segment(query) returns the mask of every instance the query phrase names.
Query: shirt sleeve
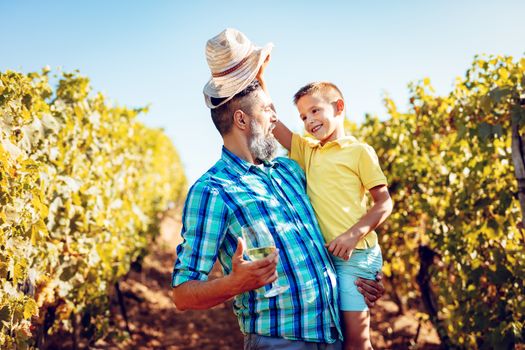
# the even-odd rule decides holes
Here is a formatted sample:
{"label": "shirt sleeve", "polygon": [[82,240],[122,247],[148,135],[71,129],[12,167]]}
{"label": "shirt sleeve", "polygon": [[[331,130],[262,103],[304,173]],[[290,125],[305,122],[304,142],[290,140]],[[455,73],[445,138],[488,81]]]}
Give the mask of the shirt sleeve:
{"label": "shirt sleeve", "polygon": [[359,176],[364,187],[368,190],[376,186],[383,185],[387,185],[387,180],[380,166],[379,162],[378,157],[375,151],[370,145],[364,144],[361,151],[359,160],[358,165]]}
{"label": "shirt sleeve", "polygon": [[218,190],[212,188],[206,184],[198,183],[191,188],[185,203],[182,220],[182,230],[181,234],[183,241],[177,248],[177,257],[172,275],[172,288],[190,280],[199,280],[204,281],[208,279],[208,275],[217,259],[218,253],[228,227],[228,223],[229,211]]}
{"label": "shirt sleeve", "polygon": [[306,154],[310,147],[307,140],[303,137],[293,132],[292,138],[291,148],[289,154],[290,159],[295,160],[304,171],[306,171]]}

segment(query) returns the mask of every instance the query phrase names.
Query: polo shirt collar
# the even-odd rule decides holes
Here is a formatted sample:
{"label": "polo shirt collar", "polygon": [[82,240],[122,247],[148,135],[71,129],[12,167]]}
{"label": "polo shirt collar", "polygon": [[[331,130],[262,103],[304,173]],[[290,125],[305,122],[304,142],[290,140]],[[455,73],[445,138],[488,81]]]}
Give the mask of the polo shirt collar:
{"label": "polo shirt collar", "polygon": [[355,137],[350,135],[345,135],[345,136],[338,139],[334,141],[334,142],[338,144],[342,147],[346,146],[351,143],[355,142]]}
{"label": "polo shirt collar", "polygon": [[312,144],[312,147],[323,148],[331,147],[332,145],[336,144],[340,146],[340,147],[344,147],[350,144],[351,143],[355,142],[355,137],[350,135],[346,135],[336,140],[327,142],[323,145],[321,145],[320,141],[317,140],[317,142]]}

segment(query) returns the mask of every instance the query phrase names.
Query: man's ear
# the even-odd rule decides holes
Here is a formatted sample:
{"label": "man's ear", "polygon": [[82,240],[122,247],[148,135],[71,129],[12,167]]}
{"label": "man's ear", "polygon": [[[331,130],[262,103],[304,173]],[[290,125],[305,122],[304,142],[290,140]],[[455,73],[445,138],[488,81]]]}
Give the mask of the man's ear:
{"label": "man's ear", "polygon": [[247,116],[242,110],[238,109],[234,111],[233,118],[233,124],[237,127],[242,130],[244,130],[246,129],[248,125]]}
{"label": "man's ear", "polygon": [[336,113],[337,115],[342,114],[345,108],[345,104],[343,100],[342,99],[338,99],[336,102]]}

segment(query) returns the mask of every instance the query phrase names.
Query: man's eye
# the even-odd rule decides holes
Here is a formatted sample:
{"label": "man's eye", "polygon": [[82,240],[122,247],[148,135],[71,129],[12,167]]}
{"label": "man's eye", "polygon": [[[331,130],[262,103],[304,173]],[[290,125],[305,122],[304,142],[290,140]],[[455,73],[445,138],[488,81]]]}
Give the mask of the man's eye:
{"label": "man's eye", "polygon": [[317,113],[318,111],[318,109],[313,109],[312,111],[313,113]]}

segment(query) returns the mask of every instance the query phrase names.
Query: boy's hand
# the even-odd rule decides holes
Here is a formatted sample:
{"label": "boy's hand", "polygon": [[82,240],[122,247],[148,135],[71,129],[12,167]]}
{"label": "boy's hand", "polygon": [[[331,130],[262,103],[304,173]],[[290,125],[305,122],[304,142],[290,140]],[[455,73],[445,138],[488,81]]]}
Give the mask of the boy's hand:
{"label": "boy's hand", "polygon": [[260,81],[258,82],[262,82],[264,80],[263,78],[264,72],[270,61],[271,57],[271,55],[269,54],[261,66],[257,74],[256,79]]}
{"label": "boy's hand", "polygon": [[358,236],[353,234],[351,232],[342,234],[335,239],[329,243],[325,245],[328,249],[331,254],[345,260],[349,260],[356,245],[358,241]]}

